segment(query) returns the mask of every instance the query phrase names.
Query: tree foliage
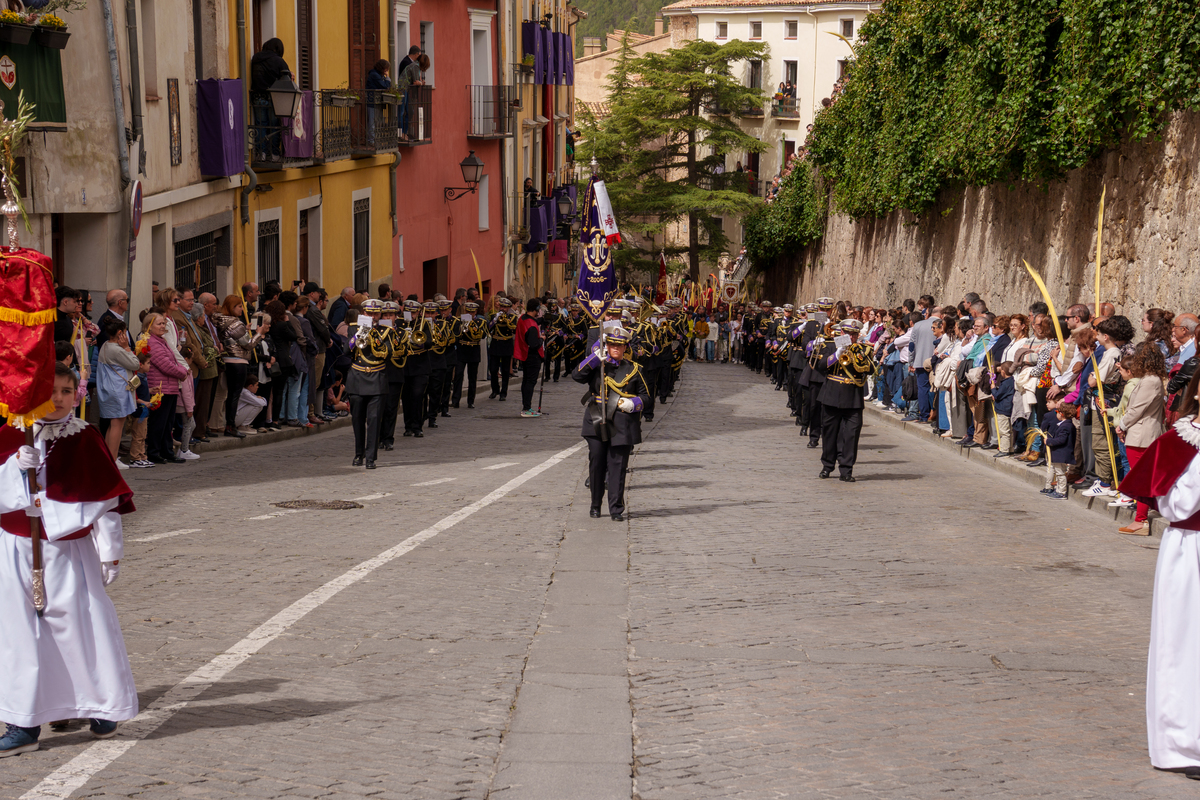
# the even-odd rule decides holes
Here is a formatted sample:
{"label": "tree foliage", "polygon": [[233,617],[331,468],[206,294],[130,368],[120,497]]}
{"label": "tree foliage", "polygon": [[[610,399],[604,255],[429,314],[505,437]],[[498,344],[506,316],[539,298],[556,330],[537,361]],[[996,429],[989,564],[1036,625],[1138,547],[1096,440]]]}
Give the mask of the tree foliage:
{"label": "tree foliage", "polygon": [[576,0],[575,5],[588,13],[588,17],[578,21],[576,28],[576,56],[582,55],[583,38],[588,37],[606,37],[609,32],[620,29],[646,34],[652,33],[655,18],[667,0]]}
{"label": "tree foliage", "polygon": [[882,216],[900,208],[919,214],[929,209],[946,186],[1022,181],[1045,184],[1086,163],[1103,149],[1159,132],[1169,111],[1200,106],[1200,9],[1194,0],[889,0],[863,23],[846,87],[836,103],[817,116],[809,145],[812,157],[832,186],[836,209],[855,217]]}
{"label": "tree foliage", "polygon": [[[745,110],[762,108],[765,98],[761,89],[748,88],[733,74],[750,59],[762,59],[768,50],[764,44],[734,41],[721,45],[705,41],[691,41],[681,48],[635,57],[627,47],[619,51],[609,78],[608,116],[598,118],[581,105],[577,117],[584,140],[577,149],[580,159],[596,158],[623,230],[659,237],[670,224],[688,219],[690,239],[687,246],[668,247],[668,254],[687,254],[691,276],[698,279],[700,262],[713,263],[728,244],[717,218],[748,213],[762,203],[748,192],[742,174],[722,174],[727,155],[763,151],[766,145],[743,132],[736,122]],[[657,255],[648,248],[631,247],[617,252],[618,264],[644,269]]]}
{"label": "tree foliage", "polygon": [[827,206],[827,196],[818,172],[808,162],[796,160],[792,169],[781,181],[778,193],[771,204],[762,206],[744,218],[744,242],[747,256],[758,269],[766,268],[780,258],[803,248],[823,235]]}

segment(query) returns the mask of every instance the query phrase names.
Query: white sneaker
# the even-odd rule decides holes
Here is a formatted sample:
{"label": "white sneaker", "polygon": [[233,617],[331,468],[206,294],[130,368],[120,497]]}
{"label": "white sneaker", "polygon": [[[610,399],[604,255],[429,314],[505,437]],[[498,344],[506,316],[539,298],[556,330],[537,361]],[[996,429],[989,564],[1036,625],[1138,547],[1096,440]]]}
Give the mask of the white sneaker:
{"label": "white sneaker", "polygon": [[1109,487],[1104,486],[1100,480],[1096,480],[1092,486],[1082,492],[1083,496],[1093,497],[1110,496],[1115,496],[1117,493]]}
{"label": "white sneaker", "polygon": [[127,470],[131,467],[119,459],[115,459],[115,464],[119,470]]}
{"label": "white sneaker", "polygon": [[1136,501],[1122,493],[1117,495],[1116,499],[1108,503],[1107,506],[1111,508],[1128,508],[1136,505]]}
{"label": "white sneaker", "polygon": [[177,453],[177,457],[186,460],[199,460],[200,456],[189,450],[181,450]]}
{"label": "white sneaker", "polygon": [[237,430],[242,433],[249,435],[255,435],[259,432],[251,426],[240,426]]}
{"label": "white sneaker", "polygon": [[140,460],[135,460],[130,463],[130,466],[134,468],[151,468],[155,466],[154,463],[144,459],[138,459]]}

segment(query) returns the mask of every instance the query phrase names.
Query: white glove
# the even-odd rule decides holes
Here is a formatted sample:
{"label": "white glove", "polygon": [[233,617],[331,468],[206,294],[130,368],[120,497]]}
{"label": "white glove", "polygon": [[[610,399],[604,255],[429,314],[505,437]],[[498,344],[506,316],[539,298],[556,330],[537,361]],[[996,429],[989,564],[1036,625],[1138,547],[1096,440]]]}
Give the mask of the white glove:
{"label": "white glove", "polygon": [[633,411],[635,406],[632,399],[623,397],[618,401],[617,406],[619,410],[628,413]]}
{"label": "white glove", "polygon": [[18,450],[18,465],[21,470],[30,470],[37,469],[41,463],[41,457],[39,451],[34,447],[26,445],[21,445]]}
{"label": "white glove", "polygon": [[118,579],[120,572],[120,568],[118,562],[101,562],[102,579],[103,585],[107,587]]}

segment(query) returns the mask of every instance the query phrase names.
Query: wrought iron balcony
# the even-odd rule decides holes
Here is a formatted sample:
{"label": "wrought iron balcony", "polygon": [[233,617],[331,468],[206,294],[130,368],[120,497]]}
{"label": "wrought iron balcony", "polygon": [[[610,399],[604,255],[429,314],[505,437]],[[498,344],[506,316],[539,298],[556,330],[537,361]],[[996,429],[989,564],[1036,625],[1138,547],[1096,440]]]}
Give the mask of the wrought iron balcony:
{"label": "wrought iron balcony", "polygon": [[350,119],[352,153],[356,156],[369,156],[397,151],[399,106],[403,103],[394,93],[376,90],[357,90],[358,102],[351,110]]}
{"label": "wrought iron balcony", "polygon": [[511,137],[513,134],[512,113],[520,109],[520,95],[512,86],[468,86],[471,114],[468,133],[468,137],[490,139]]}
{"label": "wrought iron balcony", "polygon": [[785,97],[772,99],[771,116],[781,118],[793,118],[798,119],[800,115],[797,98]]}
{"label": "wrought iron balcony", "polygon": [[432,105],[433,87],[423,85],[421,86],[410,86],[406,97],[399,107],[399,146],[414,146],[432,143]]}
{"label": "wrought iron balcony", "polygon": [[294,117],[290,119],[281,119],[275,115],[268,92],[250,92],[251,119],[247,127],[251,153],[251,164],[253,169],[260,172],[309,166],[314,162],[313,149],[314,131],[313,126],[314,112],[312,93],[305,93]]}
{"label": "wrought iron balcony", "polygon": [[356,98],[345,90],[321,90],[314,93],[319,120],[319,125],[315,147],[315,156],[319,162],[328,162],[348,158],[352,151],[351,128],[351,111],[358,102]]}

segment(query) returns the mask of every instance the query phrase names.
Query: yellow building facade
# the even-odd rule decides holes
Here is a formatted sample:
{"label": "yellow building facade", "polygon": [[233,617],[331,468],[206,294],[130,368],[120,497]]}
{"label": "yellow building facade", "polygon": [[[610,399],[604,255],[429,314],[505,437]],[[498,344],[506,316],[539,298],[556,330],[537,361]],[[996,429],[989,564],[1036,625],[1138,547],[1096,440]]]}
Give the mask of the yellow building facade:
{"label": "yellow building facade", "polygon": [[[335,297],[344,286],[371,292],[391,276],[394,227],[394,165],[399,161],[395,105],[386,103],[384,95],[365,91],[366,74],[378,59],[389,57],[388,24],[391,3],[362,0],[229,0],[230,76],[242,77],[248,91],[251,87],[252,57],[271,39],[280,39],[293,80],[305,96],[290,127],[303,130],[310,151],[289,151],[276,118],[265,116],[269,98],[250,92],[247,114],[252,180],[243,175],[243,187],[234,217],[234,286],[277,279],[286,290],[296,281],[315,281]],[[244,56],[237,44],[240,37],[245,44]]]}

